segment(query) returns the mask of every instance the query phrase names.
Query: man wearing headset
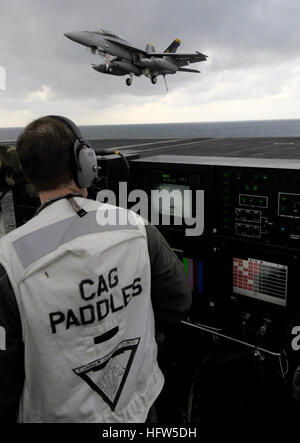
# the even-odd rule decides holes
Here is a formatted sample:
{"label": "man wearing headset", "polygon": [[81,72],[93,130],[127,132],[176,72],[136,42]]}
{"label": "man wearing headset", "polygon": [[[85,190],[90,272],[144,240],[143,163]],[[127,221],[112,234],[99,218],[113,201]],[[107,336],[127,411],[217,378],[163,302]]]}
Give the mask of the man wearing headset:
{"label": "man wearing headset", "polygon": [[[160,233],[150,224],[144,224],[142,219],[129,211],[109,206],[87,199],[87,190],[96,174],[97,163],[94,152],[82,138],[78,128],[69,120],[58,116],[48,116],[30,123],[18,139],[17,150],[25,176],[39,191],[41,205],[35,217],[0,240],[0,421],[14,421],[18,410],[20,422],[144,422],[164,383],[164,378],[157,364],[157,347],[155,339],[155,326],[161,322],[177,323],[191,306],[191,292],[182,266]],[[98,223],[109,210],[122,217],[123,223],[109,224]]]}

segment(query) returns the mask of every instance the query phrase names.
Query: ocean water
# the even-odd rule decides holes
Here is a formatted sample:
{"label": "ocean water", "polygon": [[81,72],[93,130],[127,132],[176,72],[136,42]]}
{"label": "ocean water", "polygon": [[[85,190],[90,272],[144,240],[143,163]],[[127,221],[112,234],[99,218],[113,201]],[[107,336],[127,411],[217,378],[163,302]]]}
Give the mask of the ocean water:
{"label": "ocean water", "polygon": [[[253,121],[192,123],[172,123],[150,124],[118,125],[102,125],[80,126],[83,136],[88,139],[142,139],[165,138],[187,138],[210,137],[300,137],[300,119],[290,119],[288,120],[267,120]],[[24,128],[0,128],[0,141],[11,140],[15,140]]]}

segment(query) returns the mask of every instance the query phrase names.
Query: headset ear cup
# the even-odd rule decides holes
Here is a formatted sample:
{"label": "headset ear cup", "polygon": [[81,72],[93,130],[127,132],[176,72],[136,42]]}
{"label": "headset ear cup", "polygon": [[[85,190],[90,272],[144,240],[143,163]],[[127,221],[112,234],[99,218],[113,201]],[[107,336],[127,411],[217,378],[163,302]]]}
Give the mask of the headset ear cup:
{"label": "headset ear cup", "polygon": [[74,153],[73,157],[72,168],[73,178],[76,184],[79,186],[78,179],[78,175],[80,167],[79,164],[79,153],[81,149],[82,144],[78,138],[76,138],[76,139],[73,146],[73,153]]}
{"label": "headset ear cup", "polygon": [[96,154],[94,150],[89,145],[83,144],[79,149],[77,156],[77,172],[76,176],[77,180],[77,185],[81,188],[87,188],[91,186],[94,180],[98,175],[98,167]]}

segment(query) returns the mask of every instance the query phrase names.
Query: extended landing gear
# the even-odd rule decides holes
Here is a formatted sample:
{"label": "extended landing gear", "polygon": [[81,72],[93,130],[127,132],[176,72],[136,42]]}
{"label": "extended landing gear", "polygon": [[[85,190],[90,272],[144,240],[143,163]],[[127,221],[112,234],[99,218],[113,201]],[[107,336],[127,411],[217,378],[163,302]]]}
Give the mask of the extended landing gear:
{"label": "extended landing gear", "polygon": [[130,77],[126,79],[126,82],[127,86],[131,86],[132,82],[132,75],[133,77],[132,73],[130,73]]}
{"label": "extended landing gear", "polygon": [[156,76],[152,76],[151,79],[152,84],[156,84],[157,82],[157,77]]}

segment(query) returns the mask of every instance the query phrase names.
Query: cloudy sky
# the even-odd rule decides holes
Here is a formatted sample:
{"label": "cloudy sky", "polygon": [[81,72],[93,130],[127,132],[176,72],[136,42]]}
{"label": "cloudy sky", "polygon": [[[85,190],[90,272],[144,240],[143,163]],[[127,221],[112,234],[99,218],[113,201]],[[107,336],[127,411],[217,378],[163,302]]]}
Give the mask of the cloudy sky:
{"label": "cloudy sky", "polygon": [[[22,126],[38,116],[52,113],[66,115],[81,125],[246,120],[300,118],[300,0],[50,0],[0,0],[0,67],[5,68],[7,89],[3,91],[3,69],[0,69],[0,127]],[[112,30],[133,44],[144,49],[147,42],[153,42],[157,51],[163,51],[175,37],[183,41],[177,52],[193,52],[197,50],[210,56],[208,61],[191,66],[201,70],[201,74],[178,73],[168,77],[169,93],[165,89],[163,79],[159,76],[157,85],[152,85],[149,79],[134,77],[132,87],[125,86],[125,77],[110,76],[98,73],[91,68],[91,63],[102,63],[101,57],[90,53],[86,48],[67,39],[63,33],[79,30],[96,30],[102,28]]]}

